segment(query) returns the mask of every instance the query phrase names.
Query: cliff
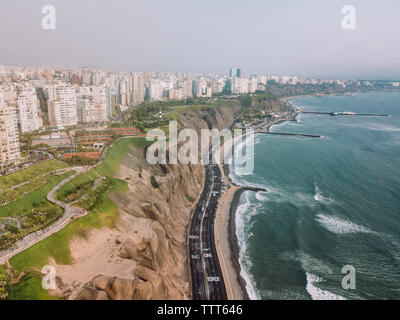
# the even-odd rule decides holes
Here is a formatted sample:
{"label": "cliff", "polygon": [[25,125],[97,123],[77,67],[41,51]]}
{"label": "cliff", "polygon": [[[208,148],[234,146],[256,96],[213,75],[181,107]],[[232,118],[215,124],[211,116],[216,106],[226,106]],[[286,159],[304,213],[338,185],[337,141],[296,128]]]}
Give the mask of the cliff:
{"label": "cliff", "polygon": [[269,93],[265,93],[254,96],[252,99],[251,104],[252,108],[268,112],[277,112],[281,111],[282,107],[282,105],[279,99],[273,95]]}
{"label": "cliff", "polygon": [[[145,150],[132,148],[123,157],[116,177],[128,182],[129,192],[111,195],[119,210],[119,218],[114,229],[93,230],[84,238],[76,238],[71,244],[71,251],[75,260],[73,264],[68,266],[56,266],[57,272],[58,294],[70,299],[190,299],[189,267],[187,257],[187,231],[191,213],[202,190],[204,182],[204,168],[200,165],[149,165],[145,159]],[[233,123],[233,112],[241,108],[235,104],[227,107],[196,109],[181,113],[179,121],[180,127],[191,128],[198,130],[205,128],[225,129]],[[152,183],[152,179],[156,180],[157,184]]]}

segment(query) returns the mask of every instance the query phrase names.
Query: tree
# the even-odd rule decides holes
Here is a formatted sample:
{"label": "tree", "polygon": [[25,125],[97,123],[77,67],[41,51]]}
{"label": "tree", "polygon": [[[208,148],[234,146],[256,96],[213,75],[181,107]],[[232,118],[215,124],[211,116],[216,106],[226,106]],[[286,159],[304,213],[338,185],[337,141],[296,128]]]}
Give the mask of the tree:
{"label": "tree", "polygon": [[4,300],[8,297],[8,293],[7,291],[4,287],[0,287],[0,299]]}
{"label": "tree", "polygon": [[245,96],[240,96],[239,99],[240,103],[243,107],[247,108],[251,107],[252,101],[252,100],[251,96],[247,95]]}
{"label": "tree", "polygon": [[0,287],[5,287],[7,285],[8,279],[7,275],[3,274],[0,274]]}

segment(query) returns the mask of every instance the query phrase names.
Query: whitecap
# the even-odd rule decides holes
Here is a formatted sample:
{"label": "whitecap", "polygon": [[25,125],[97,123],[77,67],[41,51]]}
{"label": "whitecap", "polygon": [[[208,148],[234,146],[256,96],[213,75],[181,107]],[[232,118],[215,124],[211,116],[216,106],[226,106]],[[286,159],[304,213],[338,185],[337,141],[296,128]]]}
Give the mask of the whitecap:
{"label": "whitecap", "polygon": [[280,255],[281,258],[285,260],[299,262],[302,268],[306,273],[329,274],[333,274],[333,267],[322,261],[312,256],[311,256],[300,250],[292,252],[285,252]]}
{"label": "whitecap", "polygon": [[323,279],[313,274],[307,273],[306,272],[307,284],[306,289],[309,294],[313,300],[348,300],[342,296],[332,293],[326,290],[323,290],[314,284],[319,283],[324,281]]}
{"label": "whitecap", "polygon": [[322,214],[318,214],[316,217],[316,221],[322,226],[328,230],[336,234],[362,233],[373,233],[370,229],[356,224],[347,220],[339,218],[335,216],[326,215]]}
{"label": "whitecap", "polygon": [[268,197],[266,192],[257,192],[255,196],[257,200],[262,201],[268,201],[269,199],[269,197]]}
{"label": "whitecap", "polygon": [[247,247],[249,239],[254,235],[247,229],[251,229],[250,223],[251,217],[257,214],[257,206],[253,206],[253,209],[251,210],[250,192],[246,191],[244,194],[245,198],[245,202],[240,205],[237,209],[235,216],[235,220],[236,234],[238,240],[239,250],[239,263],[241,268],[240,275],[244,280],[246,284],[246,290],[250,299],[255,300],[261,299],[261,297],[257,290],[254,278],[250,271],[252,264],[250,258],[247,253]]}
{"label": "whitecap", "polygon": [[327,197],[325,197],[323,193],[318,187],[319,186],[314,185],[315,190],[314,199],[315,201],[319,202],[323,202],[325,203],[334,201],[331,198]]}

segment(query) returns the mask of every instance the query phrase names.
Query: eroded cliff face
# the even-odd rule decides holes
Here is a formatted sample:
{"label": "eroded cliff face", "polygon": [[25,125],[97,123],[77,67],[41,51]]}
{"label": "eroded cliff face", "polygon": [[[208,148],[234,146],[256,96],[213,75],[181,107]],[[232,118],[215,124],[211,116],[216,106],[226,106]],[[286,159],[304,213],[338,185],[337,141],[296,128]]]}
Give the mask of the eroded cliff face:
{"label": "eroded cliff face", "polygon": [[[145,159],[145,151],[141,149],[131,149],[123,158],[116,177],[126,180],[130,190],[125,193],[112,195],[112,199],[118,206],[120,214],[114,230],[92,230],[86,239],[75,239],[71,246],[71,252],[76,261],[70,266],[56,266],[59,286],[63,296],[72,299],[190,299],[189,268],[187,256],[187,233],[191,213],[202,191],[204,182],[204,169],[202,165],[149,165]],[[230,126],[233,121],[233,112],[236,107],[229,106],[222,108],[213,108],[190,111],[181,115],[179,123],[181,128],[192,128],[196,130],[204,128],[217,128],[221,130]],[[152,175],[157,180],[158,188],[151,183]]]}
{"label": "eroded cliff face", "polygon": [[234,119],[234,113],[239,111],[241,108],[238,102],[230,102],[226,107],[212,108],[208,108],[196,110],[189,111],[181,114],[179,122],[182,128],[192,128],[198,131],[201,129],[211,129],[216,128],[220,130],[227,128],[233,123]]}

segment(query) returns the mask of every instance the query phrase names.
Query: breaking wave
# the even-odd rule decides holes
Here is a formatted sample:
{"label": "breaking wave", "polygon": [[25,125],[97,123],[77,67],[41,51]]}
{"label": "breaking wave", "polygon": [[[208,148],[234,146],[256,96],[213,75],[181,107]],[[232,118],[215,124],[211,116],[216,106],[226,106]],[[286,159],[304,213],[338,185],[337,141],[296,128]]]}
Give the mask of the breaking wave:
{"label": "breaking wave", "polygon": [[343,219],[333,216],[321,214],[316,215],[316,221],[322,226],[328,230],[336,234],[362,233],[372,233],[374,232],[365,227],[358,225],[347,220]]}
{"label": "breaking wave", "polygon": [[313,274],[307,273],[306,272],[307,284],[306,289],[309,294],[313,300],[347,300],[344,297],[330,292],[326,290],[323,290],[314,284],[319,283],[325,281],[321,278]]}

